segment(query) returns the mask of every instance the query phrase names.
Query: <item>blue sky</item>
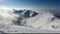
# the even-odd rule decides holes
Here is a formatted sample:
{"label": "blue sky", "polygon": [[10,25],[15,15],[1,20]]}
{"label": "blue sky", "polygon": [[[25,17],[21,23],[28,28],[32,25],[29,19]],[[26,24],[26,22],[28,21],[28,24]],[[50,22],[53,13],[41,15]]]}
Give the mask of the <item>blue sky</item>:
{"label": "blue sky", "polygon": [[60,0],[1,0],[0,3],[1,6],[13,7],[20,8],[20,7],[23,8],[21,7],[30,8],[42,8],[40,7],[45,8],[43,7],[47,8],[45,7],[54,8],[60,8]]}

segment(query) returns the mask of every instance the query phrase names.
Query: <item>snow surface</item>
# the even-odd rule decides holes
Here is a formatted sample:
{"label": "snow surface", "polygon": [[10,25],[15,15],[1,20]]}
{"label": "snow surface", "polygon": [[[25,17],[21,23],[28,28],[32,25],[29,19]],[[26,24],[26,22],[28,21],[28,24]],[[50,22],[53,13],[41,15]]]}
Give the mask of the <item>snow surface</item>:
{"label": "snow surface", "polygon": [[[7,33],[54,33],[52,32],[57,33],[59,33],[60,31],[60,18],[56,17],[55,15],[56,15],[54,11],[47,11],[49,10],[43,11],[45,10],[41,11],[38,11],[34,10],[36,11],[32,10],[25,10],[27,9],[22,10],[18,10],[14,9],[10,10],[11,9],[7,10],[9,9],[3,10],[5,9],[0,9],[0,31]],[[58,14],[57,13],[57,15],[58,15]]]}

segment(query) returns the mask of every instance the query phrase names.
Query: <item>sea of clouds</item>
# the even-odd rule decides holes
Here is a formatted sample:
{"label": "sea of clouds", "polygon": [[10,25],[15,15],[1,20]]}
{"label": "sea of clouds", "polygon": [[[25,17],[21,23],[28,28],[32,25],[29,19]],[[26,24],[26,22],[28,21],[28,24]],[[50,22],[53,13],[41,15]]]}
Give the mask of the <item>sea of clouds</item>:
{"label": "sea of clouds", "polygon": [[[25,27],[33,28],[32,31],[35,31],[35,30],[33,30],[33,29],[44,29],[44,30],[51,30],[51,31],[60,31],[60,15],[59,14],[60,14],[60,12],[59,12],[60,10],[55,10],[55,9],[40,9],[41,10],[23,9],[23,10],[22,9],[17,10],[17,9],[2,9],[0,8],[0,29],[1,31],[5,31],[7,29],[9,31],[12,28],[13,31],[11,31],[12,32],[14,31],[14,27],[16,31],[16,27],[19,30],[20,29],[21,31],[24,31],[24,29],[23,30],[21,30],[23,28]],[[27,30],[31,32],[30,30]],[[37,32],[39,32],[36,30]],[[5,29],[5,30],[2,29]],[[21,27],[19,28],[19,27]],[[21,28],[21,29],[20,28]],[[27,28],[28,29],[28,28]]]}

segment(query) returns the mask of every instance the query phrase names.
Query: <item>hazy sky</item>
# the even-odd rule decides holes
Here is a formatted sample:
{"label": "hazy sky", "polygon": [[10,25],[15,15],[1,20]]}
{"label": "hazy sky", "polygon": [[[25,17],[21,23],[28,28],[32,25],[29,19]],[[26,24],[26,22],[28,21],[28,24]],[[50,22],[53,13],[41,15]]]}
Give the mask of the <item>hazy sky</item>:
{"label": "hazy sky", "polygon": [[55,8],[55,7],[60,8],[60,0],[0,0],[0,6],[5,6],[10,7],[21,8],[25,7],[26,8],[39,8],[43,7],[44,9],[44,7]]}

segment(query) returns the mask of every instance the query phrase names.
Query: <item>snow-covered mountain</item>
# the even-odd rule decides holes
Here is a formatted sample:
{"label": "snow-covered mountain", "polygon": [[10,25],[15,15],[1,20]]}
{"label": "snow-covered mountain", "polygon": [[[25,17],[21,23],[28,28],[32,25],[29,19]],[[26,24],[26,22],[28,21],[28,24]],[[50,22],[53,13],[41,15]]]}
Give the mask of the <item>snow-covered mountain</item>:
{"label": "snow-covered mountain", "polygon": [[55,10],[45,10],[41,11],[29,10],[26,9],[22,10],[18,10],[14,9],[10,10],[6,9],[7,10],[1,9],[0,10],[0,31],[7,32],[16,32],[25,33],[29,33],[30,32],[31,33],[36,32],[34,33],[47,32],[60,32],[60,16],[59,13],[58,15],[59,11],[58,12]]}

